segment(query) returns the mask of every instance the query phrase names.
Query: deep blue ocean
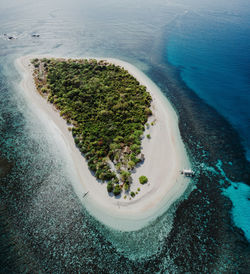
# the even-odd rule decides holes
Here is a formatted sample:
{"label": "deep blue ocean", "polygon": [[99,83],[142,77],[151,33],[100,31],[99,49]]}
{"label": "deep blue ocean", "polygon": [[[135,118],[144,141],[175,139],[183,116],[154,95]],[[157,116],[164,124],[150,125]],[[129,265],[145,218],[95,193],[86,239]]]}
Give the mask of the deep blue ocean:
{"label": "deep blue ocean", "polygon": [[[0,7],[0,273],[248,273],[250,262],[250,109],[250,2],[246,0],[203,0],[175,1],[155,0],[121,1],[79,0],[65,1],[1,0]],[[149,76],[160,88],[170,101],[178,114],[180,132],[196,174],[185,194],[166,212],[155,221],[139,231],[123,232],[110,229],[94,219],[80,202],[74,190],[74,177],[72,173],[72,163],[65,154],[61,143],[54,136],[50,125],[35,113],[30,103],[25,99],[19,86],[21,78],[13,63],[17,57],[32,53],[79,57],[91,56],[119,58],[132,63]],[[38,33],[40,37],[31,37]]]}
{"label": "deep blue ocean", "polygon": [[168,40],[166,57],[170,63],[180,68],[182,78],[188,86],[198,94],[203,99],[215,108],[219,112],[225,116],[239,132],[246,151],[247,158],[250,159],[250,64],[250,29],[249,25],[250,15],[250,4],[242,7],[238,4],[237,9],[220,11],[216,13],[200,14],[187,10],[184,16],[172,30]]}
{"label": "deep blue ocean", "polygon": [[[180,74],[183,80],[197,95],[214,108],[226,118],[239,133],[248,160],[250,160],[250,23],[250,3],[246,1],[234,3],[234,9],[230,6],[214,12],[210,10],[201,12],[187,9],[184,14],[175,26],[171,29],[166,48],[166,61],[179,68]],[[245,190],[237,190],[235,194],[233,188],[228,192],[234,204],[234,214],[237,224],[243,228],[247,235],[248,240],[250,240],[250,205],[249,200],[250,194],[250,190],[247,186]]]}

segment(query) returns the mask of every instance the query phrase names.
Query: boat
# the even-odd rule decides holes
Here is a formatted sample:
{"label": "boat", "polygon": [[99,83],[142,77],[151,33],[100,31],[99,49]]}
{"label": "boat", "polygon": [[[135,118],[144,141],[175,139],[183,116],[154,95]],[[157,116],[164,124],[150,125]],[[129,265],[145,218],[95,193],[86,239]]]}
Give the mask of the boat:
{"label": "boat", "polygon": [[187,177],[193,177],[195,173],[193,173],[195,172],[190,169],[184,169],[181,171],[181,175],[182,174]]}
{"label": "boat", "polygon": [[85,194],[84,192],[83,198],[85,198],[85,197],[88,193],[87,191]]}

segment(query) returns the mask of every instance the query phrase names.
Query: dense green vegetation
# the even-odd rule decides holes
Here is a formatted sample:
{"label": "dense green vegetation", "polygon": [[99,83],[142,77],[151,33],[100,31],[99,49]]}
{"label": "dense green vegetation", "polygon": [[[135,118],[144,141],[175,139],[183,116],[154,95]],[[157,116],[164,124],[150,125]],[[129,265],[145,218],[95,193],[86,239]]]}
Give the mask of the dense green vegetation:
{"label": "dense green vegetation", "polygon": [[34,59],[32,62],[34,66],[34,78],[38,90],[42,95],[47,97],[48,101],[55,105],[63,118],[67,120],[75,140],[77,146],[87,159],[89,168],[95,175],[99,179],[107,182],[107,191],[119,195],[123,187],[127,192],[131,183],[131,172],[135,167],[143,158],[140,154],[141,150],[141,138],[148,118],[152,113],[150,107],[152,99],[145,86],[140,85],[138,81],[124,69],[104,61],[97,61],[93,59],[85,60],[43,59]]}
{"label": "dense green vegetation", "polygon": [[147,183],[148,182],[148,178],[145,176],[140,176],[139,179],[140,183],[143,184]]}

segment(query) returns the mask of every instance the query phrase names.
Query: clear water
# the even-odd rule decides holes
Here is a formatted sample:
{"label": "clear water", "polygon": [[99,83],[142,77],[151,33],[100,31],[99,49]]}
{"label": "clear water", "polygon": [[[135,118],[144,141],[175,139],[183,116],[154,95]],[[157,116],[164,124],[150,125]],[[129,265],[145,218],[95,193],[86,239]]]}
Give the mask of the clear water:
{"label": "clear water", "polygon": [[[180,69],[182,80],[203,99],[229,120],[232,124],[239,132],[246,151],[246,157],[250,160],[250,73],[250,30],[249,26],[250,22],[250,5],[248,1],[241,1],[234,4],[232,3],[225,4],[222,8],[211,1],[211,6],[218,10],[212,12],[211,8],[207,11],[200,9],[187,9],[171,30],[166,49],[167,53],[166,55],[169,62]],[[236,224],[244,230],[249,240],[249,217],[250,211],[249,202],[250,194],[248,185],[241,184],[237,189],[232,185],[226,192],[233,202],[233,218]]]}
{"label": "clear water", "polygon": [[238,183],[237,184],[233,183],[232,184],[232,185],[224,191],[224,194],[228,196],[232,201],[233,205],[233,209],[232,212],[233,218],[237,226],[242,228],[249,242],[250,240],[250,214],[249,210],[250,204],[250,188],[246,184]]}
{"label": "clear water", "polygon": [[187,10],[171,30],[167,45],[167,57],[169,62],[180,68],[181,72],[181,76],[185,83],[199,95],[203,99],[215,108],[226,117],[239,132],[246,150],[246,155],[250,160],[250,112],[249,110],[250,100],[250,30],[249,26],[250,20],[250,6],[249,1],[240,1],[232,7],[233,1],[229,1],[222,9],[211,1],[211,5],[216,11],[209,10],[205,11],[201,9],[197,10]]}
{"label": "clear water", "polygon": [[[218,270],[224,271],[229,269],[228,257],[218,251],[217,256],[206,257],[209,252],[206,248],[210,237],[206,233],[206,225],[198,230],[187,230],[197,220],[202,220],[202,216],[186,219],[181,215],[177,215],[174,223],[173,219],[178,203],[149,226],[137,232],[124,233],[107,228],[90,216],[79,201],[73,189],[74,178],[70,161],[65,154],[62,142],[55,137],[53,129],[43,118],[38,116],[23,96],[19,87],[20,77],[14,67],[13,63],[16,57],[32,53],[68,56],[104,56],[120,58],[132,63],[150,75],[150,69],[158,69],[153,61],[162,55],[160,63],[164,64],[168,61],[181,68],[183,79],[195,92],[229,119],[241,135],[245,147],[249,148],[249,112],[248,71],[249,59],[249,28],[247,28],[249,6],[247,1],[242,0],[236,2],[218,1],[175,1],[155,0],[123,1],[107,0],[37,1],[23,0],[13,1],[1,0],[0,11],[0,155],[0,202],[1,272],[6,273],[26,272],[85,273],[147,273],[166,272],[177,273],[183,271],[199,272],[214,271],[215,266],[212,260],[223,261],[216,264]],[[209,205],[205,193],[198,208],[202,208]],[[16,40],[6,40],[4,33],[16,37]],[[231,196],[236,210],[241,199],[236,200]],[[180,227],[175,227],[176,222],[183,220],[184,224]],[[31,38],[32,33],[40,33],[40,38]],[[245,197],[246,187],[240,187],[241,194]],[[159,48],[167,49],[167,61],[165,52],[159,52]],[[179,259],[180,254],[186,254],[184,259]],[[187,214],[192,216],[187,204]],[[231,44],[230,35],[236,43]],[[192,263],[185,261],[192,257]],[[219,64],[221,69],[215,71]],[[238,226],[242,224],[235,219]],[[222,42],[228,45],[221,47]],[[217,83],[209,81],[213,78]],[[216,44],[210,43],[214,39]]]}

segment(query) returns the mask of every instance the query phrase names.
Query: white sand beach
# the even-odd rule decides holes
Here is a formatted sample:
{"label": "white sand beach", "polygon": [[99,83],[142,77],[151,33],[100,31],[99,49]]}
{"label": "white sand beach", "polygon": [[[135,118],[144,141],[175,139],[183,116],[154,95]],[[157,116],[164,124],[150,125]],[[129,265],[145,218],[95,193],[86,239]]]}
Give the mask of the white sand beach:
{"label": "white sand beach", "polygon": [[[134,66],[126,62],[117,59],[95,58],[99,60],[106,60],[111,63],[123,67],[138,80],[141,84],[145,85],[153,98],[152,105],[153,116],[149,118],[149,123],[155,120],[155,125],[151,126],[145,131],[144,136],[149,133],[151,135],[151,139],[144,137],[142,141],[142,152],[145,156],[145,160],[143,164],[136,168],[135,173],[132,174],[133,183],[130,190],[136,192],[139,186],[140,192],[133,198],[124,199],[125,192],[118,198],[109,195],[106,188],[106,183],[100,183],[96,179],[89,171],[87,163],[76,146],[72,135],[67,126],[66,121],[61,118],[58,111],[41,96],[36,90],[33,79],[30,59],[35,58],[49,58],[53,56],[33,56],[29,55],[16,59],[16,66],[22,76],[21,87],[23,93],[28,102],[34,106],[34,112],[41,113],[47,117],[48,121],[54,123],[57,132],[63,139],[68,152],[68,156],[73,163],[74,169],[73,171],[76,176],[73,185],[77,195],[83,204],[92,215],[105,224],[113,228],[126,231],[137,230],[148,224],[166,211],[174,201],[180,197],[186,189],[189,182],[189,178],[184,178],[179,172],[184,168],[189,168],[190,165],[184,145],[181,139],[178,127],[178,118],[174,110],[171,105],[159,89],[147,76]],[[148,176],[148,183],[144,185],[140,184],[138,178],[142,175]],[[85,192],[89,193],[83,198]]]}

